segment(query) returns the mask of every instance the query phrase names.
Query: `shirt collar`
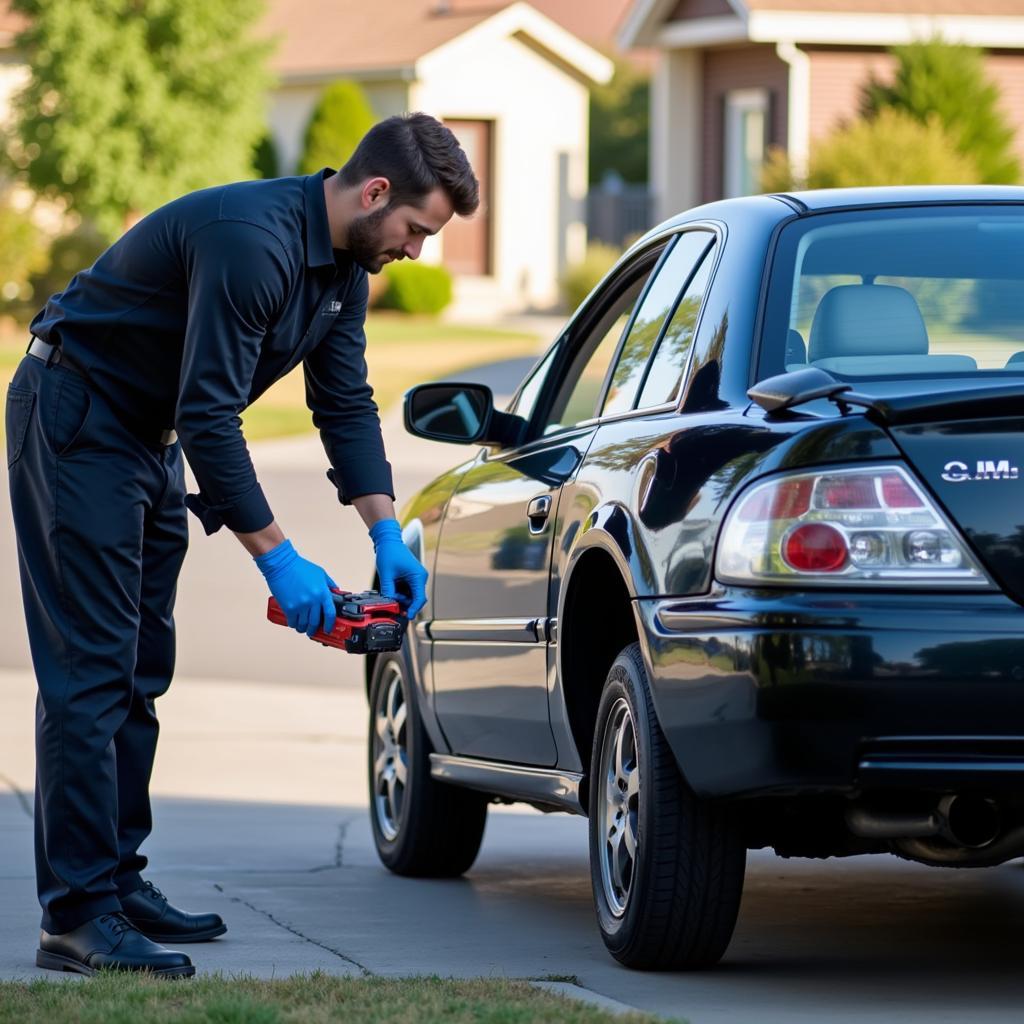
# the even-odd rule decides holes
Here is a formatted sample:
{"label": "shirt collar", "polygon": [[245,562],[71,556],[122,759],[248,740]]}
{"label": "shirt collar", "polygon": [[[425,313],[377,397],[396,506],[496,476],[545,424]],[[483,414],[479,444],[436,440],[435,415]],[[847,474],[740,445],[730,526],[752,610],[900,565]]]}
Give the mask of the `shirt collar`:
{"label": "shirt collar", "polygon": [[341,253],[336,254],[332,246],[323,187],[323,182],[336,172],[330,168],[326,168],[307,176],[304,182],[305,212],[306,220],[305,230],[306,260],[307,266],[314,267],[336,264],[336,259]]}

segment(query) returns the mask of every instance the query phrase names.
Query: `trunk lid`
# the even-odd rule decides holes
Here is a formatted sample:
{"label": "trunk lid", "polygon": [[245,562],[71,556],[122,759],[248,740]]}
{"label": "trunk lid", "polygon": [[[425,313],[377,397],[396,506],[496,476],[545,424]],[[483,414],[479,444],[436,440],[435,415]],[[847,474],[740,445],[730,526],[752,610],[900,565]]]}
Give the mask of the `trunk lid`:
{"label": "trunk lid", "polygon": [[890,393],[896,382],[889,382],[877,392],[872,385],[860,389],[866,416],[887,430],[917,476],[941,504],[954,524],[959,528],[992,578],[1017,600],[1024,602],[1024,379],[993,383],[990,379],[983,381],[912,382],[913,393]]}

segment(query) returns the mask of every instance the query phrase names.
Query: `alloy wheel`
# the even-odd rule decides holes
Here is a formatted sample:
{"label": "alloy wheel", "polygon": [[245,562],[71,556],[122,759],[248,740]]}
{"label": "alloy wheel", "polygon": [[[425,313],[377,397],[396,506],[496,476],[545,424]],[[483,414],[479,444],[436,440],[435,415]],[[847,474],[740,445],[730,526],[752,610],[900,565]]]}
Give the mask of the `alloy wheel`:
{"label": "alloy wheel", "polygon": [[615,703],[608,718],[602,743],[599,779],[604,788],[601,812],[603,844],[600,861],[604,895],[609,908],[615,917],[621,917],[626,911],[634,877],[639,845],[638,826],[639,800],[639,763],[634,722],[627,700],[620,698]]}
{"label": "alloy wheel", "polygon": [[378,697],[374,713],[373,752],[373,778],[374,812],[382,835],[390,842],[397,837],[401,826],[408,780],[408,746],[406,728],[408,708],[406,702],[401,671],[396,661],[391,661],[385,670],[386,674],[377,690]]}

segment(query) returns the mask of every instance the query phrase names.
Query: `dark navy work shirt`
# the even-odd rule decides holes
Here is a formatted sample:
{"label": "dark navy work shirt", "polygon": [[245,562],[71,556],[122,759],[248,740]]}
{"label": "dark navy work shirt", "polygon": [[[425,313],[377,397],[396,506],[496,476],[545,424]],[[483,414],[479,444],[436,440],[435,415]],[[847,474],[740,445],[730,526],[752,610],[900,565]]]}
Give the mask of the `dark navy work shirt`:
{"label": "dark navy work shirt", "polygon": [[49,302],[31,323],[32,334],[65,350],[69,364],[79,369],[127,422],[151,433],[173,426],[200,487],[199,499],[188,502],[210,533],[223,524],[237,532],[255,532],[274,518],[255,474],[241,430],[239,414],[275,381],[303,361],[308,405],[321,435],[342,503],[371,492],[393,495],[391,471],[385,456],[377,410],[366,376],[364,323],[368,290],[366,272],[343,251],[332,249],[322,183],[331,170],[307,176],[237,183],[189,193],[146,216]]}

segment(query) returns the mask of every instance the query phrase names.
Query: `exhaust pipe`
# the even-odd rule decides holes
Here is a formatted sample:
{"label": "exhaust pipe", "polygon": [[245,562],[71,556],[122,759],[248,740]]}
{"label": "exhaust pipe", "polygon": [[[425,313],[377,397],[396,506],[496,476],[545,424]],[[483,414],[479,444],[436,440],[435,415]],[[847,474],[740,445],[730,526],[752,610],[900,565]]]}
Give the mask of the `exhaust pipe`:
{"label": "exhaust pipe", "polygon": [[952,794],[941,797],[934,811],[928,813],[880,812],[861,805],[851,806],[846,813],[846,822],[851,832],[860,837],[872,839],[902,839],[940,837],[955,845],[971,849],[981,849],[993,843],[1000,834],[1001,825],[998,807],[992,799],[971,795]]}
{"label": "exhaust pipe", "polygon": [[940,834],[941,823],[936,813],[923,814],[891,813],[877,812],[863,806],[855,805],[848,809],[845,817],[848,828],[855,836],[871,839],[889,839],[930,837]]}
{"label": "exhaust pipe", "polygon": [[993,800],[972,795],[950,795],[940,799],[937,811],[943,825],[940,834],[954,843],[969,849],[983,849],[996,841],[1002,829],[998,807]]}
{"label": "exhaust pipe", "polygon": [[851,833],[864,838],[891,840],[902,855],[919,862],[941,866],[980,866],[997,864],[1024,853],[1024,825],[1004,831],[998,806],[992,799],[971,794],[944,795],[931,813],[901,813],[881,812],[862,806],[852,806],[847,810],[846,821]]}

